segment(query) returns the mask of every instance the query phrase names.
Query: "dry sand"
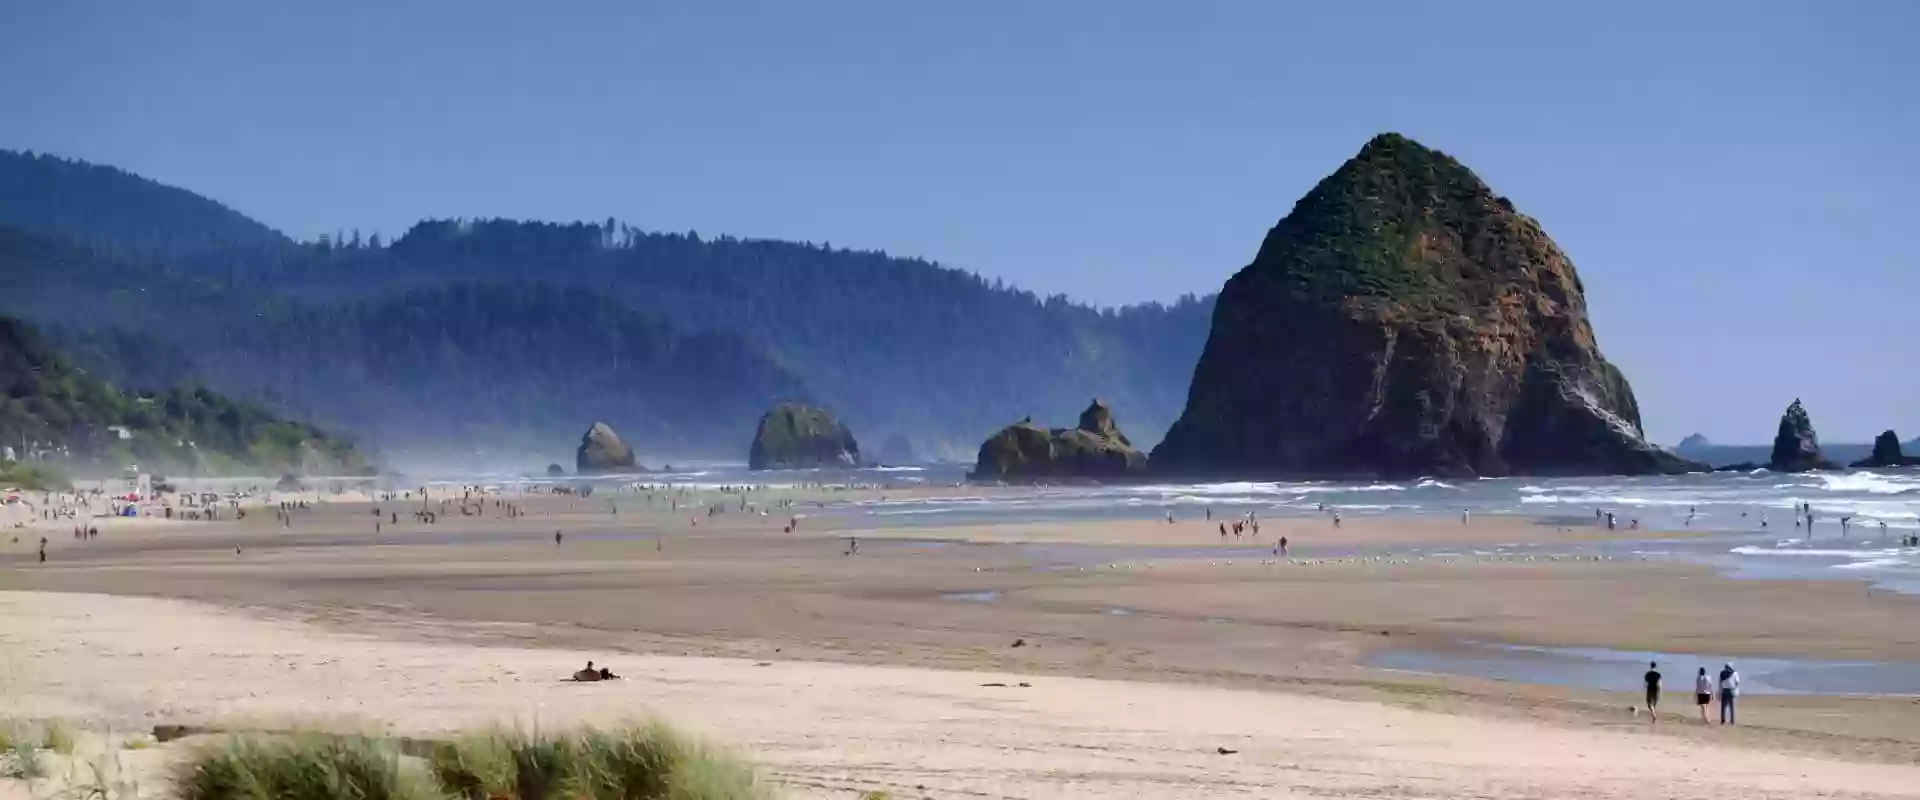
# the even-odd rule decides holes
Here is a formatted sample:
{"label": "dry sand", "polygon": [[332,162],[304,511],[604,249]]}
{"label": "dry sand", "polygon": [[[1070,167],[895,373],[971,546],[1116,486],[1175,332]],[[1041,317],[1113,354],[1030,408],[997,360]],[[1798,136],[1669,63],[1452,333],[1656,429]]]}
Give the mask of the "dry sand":
{"label": "dry sand", "polygon": [[[1531,562],[1518,557],[1361,561],[1330,557],[1351,548],[1491,546],[1666,536],[1511,518],[1442,519],[1263,520],[1261,539],[1220,542],[1216,523],[1200,520],[878,528],[884,519],[820,516],[810,503],[876,498],[883,492],[756,492],[760,502],[791,498],[797,508],[738,514],[739,496],[715,493],[477,498],[466,517],[435,499],[440,524],[418,524],[413,503],[324,502],[285,525],[264,509],[240,522],[107,530],[91,543],[53,537],[50,564],[36,565],[24,545],[0,547],[0,621],[6,651],[46,657],[2,662],[42,713],[124,723],[339,712],[417,730],[483,722],[659,712],[751,748],[797,786],[931,788],[930,796],[1593,796],[1800,796],[1812,787],[1894,793],[1914,776],[1876,788],[1871,782],[1920,753],[1920,704],[1909,698],[1748,697],[1739,729],[1665,723],[1657,736],[1622,711],[1637,698],[1632,674],[1610,693],[1384,671],[1364,665],[1381,648],[1440,648],[1462,639],[1759,655],[1920,660],[1920,601],[1845,582],[1726,581],[1701,568],[1630,560]],[[614,686],[549,685],[590,657],[637,678]],[[153,595],[213,602],[251,616],[183,603],[40,592]],[[1292,541],[1293,563],[1259,552],[1283,534]]]}
{"label": "dry sand", "polygon": [[899,797],[1145,797],[1920,797],[1920,767],[1860,764],[1729,747],[1623,727],[1579,730],[1544,724],[1479,719],[1358,702],[1218,688],[801,662],[629,655],[610,659],[626,681],[576,685],[558,679],[599,653],[382,640],[172,600],[0,592],[0,630],[9,657],[3,694],[22,715],[55,715],[125,730],[161,722],[221,722],[270,725],[325,716],[333,726],[423,734],[494,723],[547,726],[659,716],[737,745],[756,758],[797,797],[851,797],[855,790],[887,789]]}

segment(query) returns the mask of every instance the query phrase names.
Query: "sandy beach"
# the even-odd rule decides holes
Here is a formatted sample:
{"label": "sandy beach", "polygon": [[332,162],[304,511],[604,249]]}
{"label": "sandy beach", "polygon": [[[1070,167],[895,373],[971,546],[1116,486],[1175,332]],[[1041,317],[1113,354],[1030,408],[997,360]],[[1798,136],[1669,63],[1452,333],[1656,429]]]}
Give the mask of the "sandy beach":
{"label": "sandy beach", "polygon": [[1531,722],[1493,720],[1284,693],[1145,683],[807,662],[625,655],[611,659],[625,681],[574,685],[558,679],[596,652],[405,642],[316,629],[298,621],[259,618],[180,601],[34,593],[0,594],[8,652],[14,654],[4,691],[19,710],[127,730],[163,721],[273,727],[295,721],[346,729],[418,734],[494,724],[538,727],[658,716],[734,744],[762,762],[794,797],[848,797],[869,789],[928,797],[1199,797],[1203,796],[1374,797],[1891,797],[1920,795],[1920,767],[1852,763],[1706,743],[1623,725],[1577,729]]}
{"label": "sandy beach", "polygon": [[[0,628],[9,658],[6,697],[27,716],[70,718],[92,727],[310,718],[418,733],[493,722],[550,723],[656,713],[749,750],[801,797],[877,788],[929,797],[1346,796],[1897,796],[1919,788],[1920,710],[1913,699],[1761,694],[1744,699],[1741,727],[1701,726],[1683,697],[1691,665],[1670,665],[1670,716],[1656,730],[1626,710],[1637,700],[1638,671],[1623,670],[1617,689],[1560,687],[1376,668],[1383,651],[1440,650],[1470,641],[1846,660],[1920,661],[1920,600],[1845,581],[1730,581],[1700,567],[1614,555],[1579,560],[1523,556],[1500,547],[1563,542],[1687,535],[1599,529],[1525,518],[1437,519],[1264,520],[1259,540],[1226,540],[1204,519],[904,528],[806,516],[809,502],[861,497],[796,491],[753,498],[794,508],[741,514],[735,495],[482,496],[426,525],[413,516],[419,502],[318,502],[283,521],[264,508],[242,521],[108,528],[93,541],[51,537],[47,565],[34,562],[30,536],[0,548]],[[632,680],[593,688],[553,682],[588,659],[609,663]],[[1417,546],[1452,556],[1394,557],[1392,548]],[[1287,535],[1289,558],[1268,549]]]}

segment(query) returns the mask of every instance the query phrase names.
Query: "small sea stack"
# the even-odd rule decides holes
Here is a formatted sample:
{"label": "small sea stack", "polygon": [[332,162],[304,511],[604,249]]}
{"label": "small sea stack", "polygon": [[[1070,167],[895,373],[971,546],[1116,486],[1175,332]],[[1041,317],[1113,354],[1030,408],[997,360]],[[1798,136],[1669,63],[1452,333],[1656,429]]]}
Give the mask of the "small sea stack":
{"label": "small sea stack", "polygon": [[1031,480],[1041,478],[1119,478],[1144,474],[1148,461],[1146,455],[1134,447],[1118,427],[1110,408],[1098,398],[1081,415],[1077,427],[1050,430],[1039,426],[1028,418],[1000,430],[981,445],[974,470],[969,476],[976,480]]}
{"label": "small sea stack", "polygon": [[830,467],[849,468],[859,466],[861,462],[859,446],[851,431],[828,411],[822,408],[798,403],[785,403],[767,412],[760,420],[749,454],[749,467],[754,470],[801,469]]}
{"label": "small sea stack", "polygon": [[583,435],[576,456],[576,470],[580,474],[631,472],[637,470],[638,464],[635,453],[606,422],[595,422]]}

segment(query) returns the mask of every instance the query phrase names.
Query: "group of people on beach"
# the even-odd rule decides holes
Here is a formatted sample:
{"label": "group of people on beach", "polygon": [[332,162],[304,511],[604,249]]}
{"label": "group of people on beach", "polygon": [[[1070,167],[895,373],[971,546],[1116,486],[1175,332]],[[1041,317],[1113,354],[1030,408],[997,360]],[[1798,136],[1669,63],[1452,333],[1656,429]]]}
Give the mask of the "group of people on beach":
{"label": "group of people on beach", "polygon": [[[1699,667],[1696,675],[1694,699],[1703,724],[1711,724],[1706,712],[1717,696],[1719,703],[1719,723],[1725,725],[1736,725],[1736,712],[1741,680],[1739,673],[1727,662],[1715,677],[1709,676],[1706,667]],[[1649,668],[1643,676],[1645,687],[1645,708],[1649,716],[1650,724],[1658,724],[1658,709],[1662,688],[1662,675],[1659,671],[1657,662],[1649,662]]]}

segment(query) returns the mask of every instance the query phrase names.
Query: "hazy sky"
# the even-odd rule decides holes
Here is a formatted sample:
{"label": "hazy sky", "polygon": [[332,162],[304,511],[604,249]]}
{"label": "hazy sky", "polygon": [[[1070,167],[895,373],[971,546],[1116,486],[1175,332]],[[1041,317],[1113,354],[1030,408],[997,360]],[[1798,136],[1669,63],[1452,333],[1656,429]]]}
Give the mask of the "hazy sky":
{"label": "hazy sky", "polygon": [[1789,399],[1804,397],[1824,438],[1861,440],[1890,425],[1920,435],[1920,255],[1920,3],[1476,3],[1078,2],[452,3],[98,2],[0,1],[0,144],[105,162],[209,195],[299,237],[350,228],[394,234],[427,215],[626,220],[646,228],[796,239],[925,256],[1044,292],[1115,304],[1217,290],[1298,197],[1378,131],[1397,130],[1457,156],[1543,224],[1581,268],[1603,347],[1635,384],[1653,437],[1669,443],[1696,429],[1720,441],[1765,441]]}

